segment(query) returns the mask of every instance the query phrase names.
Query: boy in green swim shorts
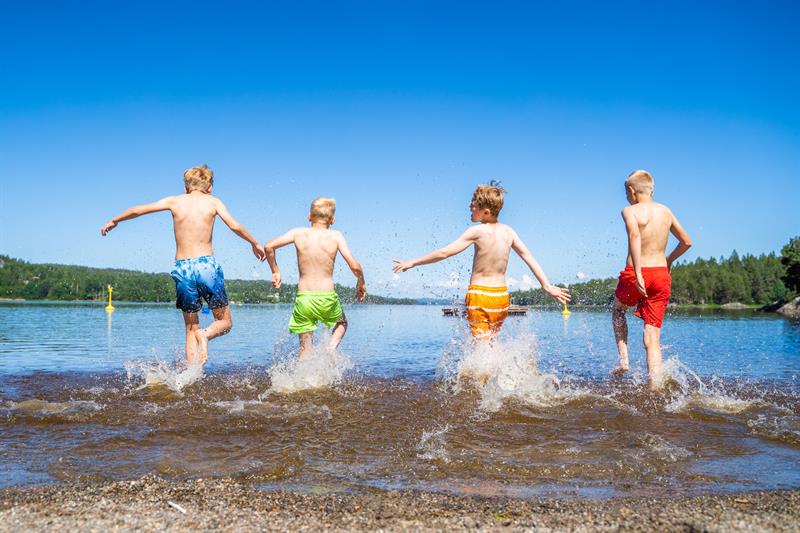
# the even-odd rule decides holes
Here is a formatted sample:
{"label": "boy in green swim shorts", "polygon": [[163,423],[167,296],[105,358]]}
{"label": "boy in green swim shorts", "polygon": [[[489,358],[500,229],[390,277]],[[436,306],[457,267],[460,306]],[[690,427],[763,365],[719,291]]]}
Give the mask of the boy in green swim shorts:
{"label": "boy in green swim shorts", "polygon": [[346,331],[348,324],[337,295],[334,290],[333,272],[336,255],[340,253],[356,277],[356,298],[362,302],[366,296],[366,289],[362,267],[351,253],[343,234],[329,228],[334,222],[335,202],[332,198],[320,197],[312,202],[308,218],[312,226],[292,229],[281,236],[271,240],[264,245],[267,260],[271,268],[273,285],[277,288],[281,285],[281,273],[275,258],[275,250],[289,244],[295,244],[300,276],[294,309],[289,324],[290,333],[299,334],[300,360],[311,357],[312,335],[321,321],[327,328],[333,328],[328,350],[333,351],[338,347]]}

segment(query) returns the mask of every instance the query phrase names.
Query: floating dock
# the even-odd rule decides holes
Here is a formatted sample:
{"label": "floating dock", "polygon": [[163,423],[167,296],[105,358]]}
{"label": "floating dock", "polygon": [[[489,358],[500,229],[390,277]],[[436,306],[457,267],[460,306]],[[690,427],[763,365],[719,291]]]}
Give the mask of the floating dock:
{"label": "floating dock", "polygon": [[[464,307],[443,307],[442,312],[444,316],[464,316],[466,311]],[[529,307],[524,307],[515,306],[513,307],[509,307],[508,312],[509,315],[523,316],[527,314]]]}

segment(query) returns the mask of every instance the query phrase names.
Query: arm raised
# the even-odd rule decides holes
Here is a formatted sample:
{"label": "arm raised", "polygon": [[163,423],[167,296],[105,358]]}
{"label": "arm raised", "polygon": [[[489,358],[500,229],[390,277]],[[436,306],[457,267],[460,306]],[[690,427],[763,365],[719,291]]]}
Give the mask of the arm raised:
{"label": "arm raised", "polygon": [[512,248],[520,257],[525,262],[541,285],[543,290],[548,294],[561,303],[565,303],[571,300],[568,289],[555,286],[551,284],[543,270],[523,241],[519,237],[514,231],[513,235]]}
{"label": "arm raised", "polygon": [[621,214],[625,224],[628,237],[629,254],[632,262],[637,283],[637,289],[642,296],[647,296],[645,285],[641,269],[641,236],[637,220],[633,211],[629,206],[622,209]]}
{"label": "arm raised", "polygon": [[275,250],[294,242],[295,238],[295,229],[291,229],[282,235],[265,243],[264,248],[266,259],[271,269],[274,288],[279,288],[281,284],[281,273],[276,260]]}
{"label": "arm raised", "polygon": [[671,269],[673,262],[686,252],[692,245],[692,241],[690,237],[674,215],[672,215],[672,223],[670,229],[671,233],[678,239],[679,243],[667,258],[667,266]]}
{"label": "arm raised", "polygon": [[172,204],[172,197],[167,197],[152,203],[134,206],[127,209],[107,222],[101,229],[101,235],[104,236],[118,225],[119,222],[136,218],[143,215],[170,209]]}
{"label": "arm raised", "polygon": [[349,248],[347,241],[341,233],[337,232],[338,250],[349,267],[355,276],[357,281],[356,288],[356,297],[358,301],[364,301],[367,293],[363,271],[363,270],[360,264],[355,258]]}
{"label": "arm raised", "polygon": [[393,272],[404,272],[414,267],[427,264],[438,262],[461,252],[474,243],[477,237],[477,232],[475,227],[470,227],[456,240],[445,246],[416,259],[408,261],[393,260],[395,264],[393,268]]}
{"label": "arm raised", "polygon": [[250,243],[254,254],[259,261],[263,261],[265,258],[265,253],[259,242],[237,221],[235,220],[221,200],[216,199],[216,204],[217,214],[223,221],[236,235]]}

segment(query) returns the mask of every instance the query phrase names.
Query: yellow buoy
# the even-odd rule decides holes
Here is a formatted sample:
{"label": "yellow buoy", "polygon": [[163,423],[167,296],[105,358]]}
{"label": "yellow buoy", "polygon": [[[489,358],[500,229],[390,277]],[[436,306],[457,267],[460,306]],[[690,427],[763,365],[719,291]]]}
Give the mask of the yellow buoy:
{"label": "yellow buoy", "polygon": [[564,305],[562,313],[562,316],[565,318],[569,317],[571,314],[572,313],[568,310],[567,305],[566,303],[562,304]]}
{"label": "yellow buoy", "polygon": [[108,285],[107,289],[108,293],[108,304],[105,308],[105,310],[109,312],[114,312],[115,308],[112,304],[112,297],[113,287],[109,285]]}

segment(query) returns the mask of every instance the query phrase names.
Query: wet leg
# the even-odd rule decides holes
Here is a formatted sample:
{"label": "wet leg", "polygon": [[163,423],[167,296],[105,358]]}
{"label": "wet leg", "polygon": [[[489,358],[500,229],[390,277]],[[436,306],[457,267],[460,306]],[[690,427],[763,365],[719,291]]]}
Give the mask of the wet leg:
{"label": "wet leg", "polygon": [[229,306],[213,309],[212,313],[215,319],[213,323],[204,329],[196,329],[195,336],[198,348],[199,363],[204,364],[208,357],[208,342],[217,337],[227,334],[232,328],[232,321]]}
{"label": "wet leg", "polygon": [[656,390],[660,388],[662,383],[662,374],[661,370],[662,360],[662,355],[660,343],[660,328],[645,323],[643,340],[647,353],[648,377],[648,382],[650,390]]}
{"label": "wet leg", "polygon": [[346,332],[348,325],[347,319],[344,313],[342,313],[341,317],[334,326],[332,332],[331,338],[327,348],[329,353],[333,353],[337,349],[343,338]]}
{"label": "wet leg", "polygon": [[625,314],[628,308],[615,297],[612,312],[612,324],[617,348],[619,356],[619,363],[618,367],[614,369],[612,373],[617,377],[621,376],[629,370],[628,345],[628,328]]}
{"label": "wet leg", "polygon": [[312,340],[313,332],[306,332],[298,334],[299,340],[300,349],[299,358],[301,360],[306,360],[310,358],[312,353]]}
{"label": "wet leg", "polygon": [[191,313],[183,311],[183,316],[185,323],[186,332],[185,355],[186,361],[188,366],[192,366],[199,363],[198,356],[198,347],[196,337],[196,331],[199,330],[199,318],[197,313]]}

